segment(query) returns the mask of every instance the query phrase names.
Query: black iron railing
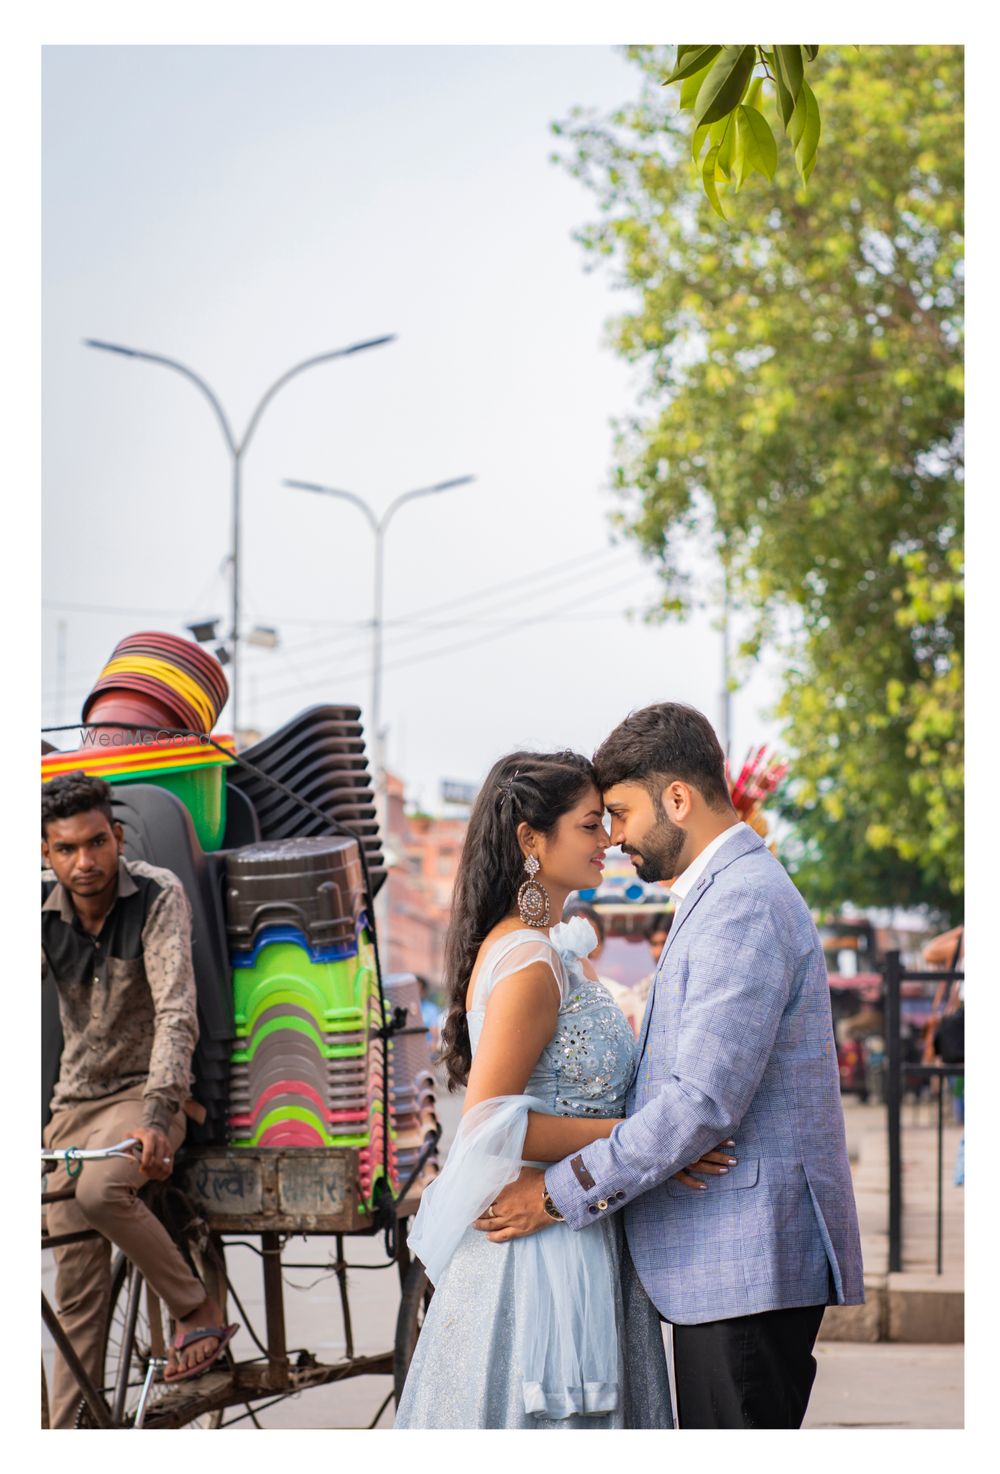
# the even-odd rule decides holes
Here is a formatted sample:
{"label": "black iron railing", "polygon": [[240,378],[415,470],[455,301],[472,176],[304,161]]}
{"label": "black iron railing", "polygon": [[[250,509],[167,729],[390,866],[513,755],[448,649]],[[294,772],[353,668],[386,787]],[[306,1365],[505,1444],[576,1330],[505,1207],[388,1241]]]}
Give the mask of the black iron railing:
{"label": "black iron railing", "polygon": [[902,1097],[907,1084],[918,1079],[938,1079],[937,1124],[936,1272],[941,1275],[943,1268],[943,1129],[946,1080],[965,1075],[965,1065],[925,1065],[904,1061],[901,1010],[902,984],[907,983],[936,984],[960,982],[964,977],[964,970],[928,971],[908,971],[903,968],[899,951],[890,951],[886,955],[883,967],[885,978],[885,1017],[887,1052],[887,1089],[889,1180],[889,1272],[901,1272],[903,1247],[902,1140]]}

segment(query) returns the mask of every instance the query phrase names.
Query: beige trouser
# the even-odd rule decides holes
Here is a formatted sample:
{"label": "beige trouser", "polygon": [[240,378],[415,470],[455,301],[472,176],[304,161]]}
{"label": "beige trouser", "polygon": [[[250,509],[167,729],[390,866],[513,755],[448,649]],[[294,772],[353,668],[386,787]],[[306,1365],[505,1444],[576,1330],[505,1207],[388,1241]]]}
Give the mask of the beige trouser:
{"label": "beige trouser", "polygon": [[[204,1288],[192,1272],[163,1225],[136,1195],[148,1181],[131,1160],[115,1158],[85,1163],[75,1180],[75,1199],[47,1205],[48,1230],[53,1236],[93,1228],[102,1236],[53,1248],[57,1267],[56,1294],[60,1323],[90,1376],[99,1388],[103,1382],[102,1358],[110,1296],[110,1240],[134,1263],[176,1320],[190,1315],[205,1298]],[[142,1121],[142,1095],[132,1090],[55,1110],[42,1138],[47,1148],[69,1147],[90,1148],[114,1145],[129,1136]],[[81,1393],[63,1358],[56,1351],[49,1424],[53,1428],[72,1428]],[[184,1139],[186,1120],[183,1111],[177,1112],[167,1131],[173,1157]],[[70,1183],[62,1163],[45,1180],[45,1191],[60,1191]]]}

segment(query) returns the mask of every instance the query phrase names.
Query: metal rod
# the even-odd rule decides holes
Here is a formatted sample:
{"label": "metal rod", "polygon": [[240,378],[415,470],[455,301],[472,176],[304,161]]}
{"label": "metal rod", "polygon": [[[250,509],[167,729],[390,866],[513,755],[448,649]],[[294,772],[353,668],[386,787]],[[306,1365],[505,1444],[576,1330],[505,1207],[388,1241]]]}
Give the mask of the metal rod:
{"label": "metal rod", "polygon": [[[379,519],[364,498],[351,491],[297,479],[285,479],[283,484],[290,488],[309,491],[349,501],[363,513],[374,534],[374,578],[373,582],[371,698],[368,720],[373,760],[376,816],[384,844],[388,844],[388,798],[385,777],[385,751],[381,710],[384,584],[384,538],[389,525],[398,509],[408,502],[469,484],[475,480],[474,476],[466,475],[407,491],[396,497]],[[389,888],[387,884],[373,904],[377,913],[376,922],[389,966],[390,929]]]}
{"label": "metal rod", "polygon": [[135,1415],[133,1426],[137,1430],[144,1426],[147,1404],[152,1385],[156,1372],[165,1368],[167,1364],[167,1357],[151,1356],[148,1361],[146,1373]]}
{"label": "metal rod", "polygon": [[943,1122],[946,1079],[938,1076],[937,1158],[936,1248],[937,1252],[936,1273],[941,1276],[943,1264]]}
{"label": "metal rod", "polygon": [[886,1025],[888,1056],[888,1104],[887,1108],[889,1180],[889,1273],[897,1273],[902,1271],[902,1216],[901,1137],[902,1050],[900,1008],[900,954],[898,950],[887,952],[885,962],[886,992]]}
{"label": "metal rod", "polygon": [[263,1257],[263,1272],[267,1337],[267,1351],[269,1367],[276,1386],[281,1385],[288,1376],[288,1362],[284,1315],[280,1236],[275,1231],[267,1231],[261,1234]]}
{"label": "metal rod", "polygon": [[135,1265],[130,1262],[128,1274],[128,1293],[126,1306],[125,1321],[120,1350],[112,1412],[112,1423],[119,1427],[123,1421],[130,1376],[132,1353],[143,1281],[143,1276]]}
{"label": "metal rod", "polygon": [[396,1260],[401,1288],[405,1283],[412,1261],[408,1246],[407,1219],[401,1218],[398,1223],[397,1236],[397,1247]]}
{"label": "metal rod", "polygon": [[57,624],[56,709],[60,719],[64,713],[65,689],[66,684],[67,624],[66,619],[60,619]]}
{"label": "metal rod", "polygon": [[240,717],[240,578],[241,530],[241,484],[242,446],[232,453],[232,496],[231,573],[231,632],[230,637],[232,660],[231,698],[232,702],[232,722],[234,739],[239,747]]}
{"label": "metal rod", "polygon": [[731,607],[728,563],[724,555],[723,562],[722,645],[722,689],[721,698],[722,744],[727,760],[730,756],[732,715],[732,694],[730,688],[730,613]]}
{"label": "metal rod", "polygon": [[347,1269],[344,1259],[344,1247],[343,1236],[339,1234],[336,1237],[336,1252],[337,1258],[336,1269],[345,1333],[345,1354],[348,1359],[353,1358],[353,1333],[348,1292]]}
{"label": "metal rod", "polygon": [[239,743],[239,629],[241,461],[263,413],[274,396],[287,382],[311,367],[392,342],[396,335],[386,335],[320,354],[299,362],[276,379],[258,401],[241,439],[238,442],[218,397],[204,379],[187,366],[170,357],[101,340],[83,339],[86,346],[161,365],[173,369],[195,384],[209,402],[219,423],[232,463],[233,509],[233,527],[231,552],[232,664],[231,699],[233,733]]}
{"label": "metal rod", "polygon": [[101,1237],[99,1231],[92,1229],[87,1229],[56,1235],[42,1234],[41,1246],[43,1250],[91,1240]]}
{"label": "metal rod", "polygon": [[110,1413],[103,1398],[90,1378],[43,1291],[41,1298],[42,1302],[42,1318],[75,1380],[97,1427],[109,1429],[112,1425]]}

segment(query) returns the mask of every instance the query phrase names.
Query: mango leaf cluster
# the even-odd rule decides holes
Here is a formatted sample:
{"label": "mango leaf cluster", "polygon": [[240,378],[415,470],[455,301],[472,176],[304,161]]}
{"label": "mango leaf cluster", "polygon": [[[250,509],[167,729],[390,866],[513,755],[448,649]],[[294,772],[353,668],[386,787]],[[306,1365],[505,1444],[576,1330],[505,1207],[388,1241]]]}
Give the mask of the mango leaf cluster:
{"label": "mango leaf cluster", "polygon": [[614,481],[620,522],[662,574],[663,597],[655,617],[678,617],[716,592],[694,583],[683,551],[688,533],[714,544],[726,564],[731,595],[751,625],[739,674],[763,657],[782,674],[782,749],[792,764],[784,806],[796,819],[790,850],[806,894],[821,904],[908,905],[920,900],[948,915],[960,910],[963,885],[963,55],[960,46],[867,47],[824,48],[816,62],[824,98],[823,190],[806,190],[787,150],[779,150],[770,191],[745,191],[738,219],[719,221],[689,168],[684,119],[660,83],[674,56],[663,48],[631,47],[639,95],[607,118],[578,112],[559,127],[562,163],[590,189],[599,209],[578,237],[590,262],[605,262],[629,306],[611,328],[614,349],[636,367],[641,389],[636,410],[616,425]]}
{"label": "mango leaf cluster", "polygon": [[777,144],[772,127],[762,108],[765,80],[773,90],[770,109],[792,144],[796,167],[804,184],[808,181],[816,162],[821,133],[820,105],[805,76],[807,66],[816,61],[820,47],[795,45],[754,46],[678,45],[674,67],[663,82],[680,86],[680,108],[692,111],[694,123],[691,151],[711,206],[722,219],[726,218],[720,199],[720,186],[732,185],[737,192],[755,172],[772,182],[777,165]]}

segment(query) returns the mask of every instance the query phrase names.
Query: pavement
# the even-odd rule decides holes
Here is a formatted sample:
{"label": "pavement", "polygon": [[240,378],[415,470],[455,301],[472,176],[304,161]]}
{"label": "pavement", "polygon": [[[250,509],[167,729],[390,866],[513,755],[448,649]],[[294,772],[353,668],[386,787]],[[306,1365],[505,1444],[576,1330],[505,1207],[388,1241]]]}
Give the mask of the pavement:
{"label": "pavement", "polygon": [[[879,1339],[839,1340],[829,1333],[838,1312],[830,1309],[816,1348],[817,1374],[805,1428],[961,1428],[963,1424],[963,1345]],[[323,1360],[336,1360],[344,1354],[344,1333],[336,1281],[324,1266],[335,1245],[328,1239],[291,1240],[285,1258],[307,1267],[285,1266],[287,1335],[290,1348],[306,1347]],[[887,1212],[884,1109],[846,1101],[845,1116],[860,1214],[866,1270],[880,1304],[887,1291]],[[904,1111],[905,1278],[910,1284],[934,1281],[934,1201],[936,1134],[930,1108],[908,1103]],[[391,1378],[360,1377],[287,1400],[257,1414],[260,1426],[294,1428],[359,1428],[392,1426]],[[391,1348],[400,1292],[395,1267],[386,1264],[382,1238],[346,1240],[348,1261],[360,1267],[349,1275],[356,1355]],[[963,1190],[949,1187],[960,1128],[947,1126],[945,1145],[945,1284],[953,1290],[960,1282],[962,1266]],[[230,1273],[245,1313],[230,1305],[230,1318],[249,1320],[261,1335],[264,1316],[260,1261],[251,1250],[234,1245],[226,1251]],[[462,1101],[441,1089],[438,1096],[446,1146],[453,1136]],[[245,1322],[232,1347],[237,1359],[253,1357],[257,1352]],[[51,1255],[45,1255],[43,1287],[53,1295]]]}
{"label": "pavement", "polygon": [[964,1347],[960,1345],[837,1342],[821,1340],[816,1345],[817,1374],[804,1425],[806,1429],[833,1428],[863,1428],[954,1429],[964,1427]]}
{"label": "pavement", "polygon": [[902,1273],[889,1274],[888,1205],[888,1140],[886,1107],[875,1104],[863,1105],[849,1097],[844,1102],[845,1125],[861,1233],[867,1303],[862,1307],[838,1307],[827,1311],[822,1334],[825,1339],[955,1344],[964,1340],[964,1188],[953,1185],[953,1173],[962,1129],[952,1118],[950,1101],[946,1101],[942,1146],[942,1238],[941,1273],[937,1273],[937,1191],[938,1149],[936,1100],[906,1098],[902,1110]]}

